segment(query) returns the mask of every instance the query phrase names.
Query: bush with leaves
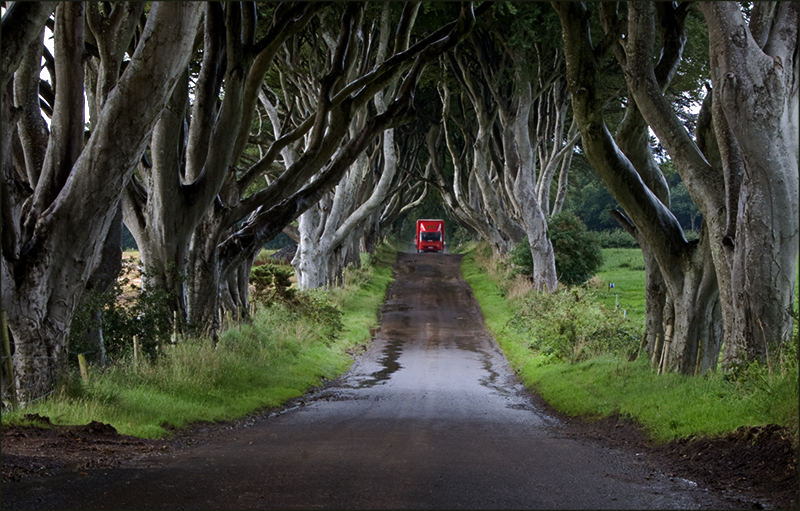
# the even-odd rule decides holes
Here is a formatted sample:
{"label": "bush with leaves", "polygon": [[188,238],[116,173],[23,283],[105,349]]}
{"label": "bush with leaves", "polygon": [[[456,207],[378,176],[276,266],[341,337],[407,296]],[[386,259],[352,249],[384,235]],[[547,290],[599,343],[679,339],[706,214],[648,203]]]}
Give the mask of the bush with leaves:
{"label": "bush with leaves", "polygon": [[637,351],[640,334],[625,316],[601,306],[595,298],[593,292],[582,287],[575,287],[569,290],[552,293],[528,293],[508,325],[530,338],[530,348],[543,354],[543,363],[561,361],[577,362],[601,354],[616,353],[631,358]]}
{"label": "bush with leaves", "polygon": [[[556,266],[559,282],[569,286],[581,285],[589,280],[601,266],[603,262],[602,249],[594,233],[588,231],[582,221],[571,212],[565,211],[550,218],[548,222],[548,235],[553,245]],[[514,267],[511,275],[520,274],[531,275],[533,271],[533,263],[527,236],[522,243],[515,244],[510,255],[510,261]]]}
{"label": "bush with leaves", "polygon": [[514,245],[509,255],[509,262],[512,268],[509,277],[514,277],[521,274],[530,276],[533,272],[533,262],[529,242],[529,238],[526,236],[523,241]]}
{"label": "bush with leaves", "polygon": [[250,282],[254,287],[253,299],[267,305],[274,300],[279,300],[283,301],[290,300],[294,297],[295,290],[290,288],[293,270],[279,266],[267,263],[252,267],[250,278]]}
{"label": "bush with leaves", "polygon": [[345,287],[351,287],[358,288],[362,287],[368,283],[372,277],[373,273],[374,255],[367,253],[361,253],[359,263],[353,262],[349,264],[343,269],[342,276],[342,285]]}
{"label": "bush with leaves", "polygon": [[593,232],[588,231],[582,221],[571,212],[566,211],[551,217],[548,222],[548,235],[553,245],[555,255],[556,267],[560,282],[570,286],[581,285],[590,279],[604,262],[601,247]]}
{"label": "bush with leaves", "polygon": [[[250,281],[254,288],[253,299],[258,302],[268,307],[274,304],[280,304],[286,310],[288,315],[287,320],[298,319],[302,317],[311,319],[322,329],[326,331],[326,337],[333,340],[344,327],[341,321],[342,311],[334,305],[323,290],[300,290],[291,287],[292,268],[267,263],[252,267]],[[367,269],[361,271],[354,267],[346,271],[347,277],[358,280]]]}
{"label": "bush with leaves", "polygon": [[616,229],[608,229],[595,233],[598,242],[602,248],[637,248],[639,247],[638,243],[632,235],[623,229],[620,228]]}
{"label": "bush with leaves", "polygon": [[[136,336],[143,354],[154,360],[157,355],[159,346],[171,338],[173,314],[170,306],[171,294],[159,288],[143,289],[135,297],[127,298],[124,294],[124,288],[131,285],[129,278],[124,276],[117,280],[110,290],[104,293],[89,292],[82,300],[75,313],[70,329],[69,360],[77,366],[77,354],[92,354],[93,347],[87,344],[87,334],[90,329],[97,328],[96,311],[101,311],[99,327],[102,331],[103,341],[109,361],[120,360],[133,351],[133,337]],[[135,270],[133,262],[125,261],[120,275],[126,275]],[[147,269],[142,272],[147,277]]]}
{"label": "bush with leaves", "polygon": [[325,336],[331,340],[337,338],[344,327],[342,320],[343,313],[331,300],[328,294],[323,289],[310,289],[297,292],[294,297],[294,299],[286,304],[289,312],[299,318],[301,317],[309,319],[315,323],[325,331]]}

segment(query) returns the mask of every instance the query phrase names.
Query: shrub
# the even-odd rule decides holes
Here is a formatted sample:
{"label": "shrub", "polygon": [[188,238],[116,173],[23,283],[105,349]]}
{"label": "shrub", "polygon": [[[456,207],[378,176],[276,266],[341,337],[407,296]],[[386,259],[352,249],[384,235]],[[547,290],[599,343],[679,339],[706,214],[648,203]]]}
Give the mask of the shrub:
{"label": "shrub", "polygon": [[628,357],[638,348],[638,332],[628,331],[631,327],[630,321],[615,311],[607,309],[597,302],[594,292],[582,287],[575,287],[569,290],[553,293],[529,293],[517,308],[515,315],[509,322],[510,326],[530,339],[529,348],[543,354],[543,363],[562,361],[577,362],[599,355],[616,353]]}
{"label": "shrub", "polygon": [[551,217],[548,223],[548,234],[553,244],[557,271],[561,282],[570,286],[583,284],[592,277],[603,262],[602,250],[594,234],[586,229],[586,227],[580,219],[572,213],[567,211]]}
{"label": "shrub", "polygon": [[[250,282],[254,286],[253,300],[270,307],[276,303],[286,310],[287,320],[292,321],[306,318],[315,323],[324,331],[327,338],[334,339],[343,328],[341,320],[342,312],[330,299],[328,295],[322,290],[300,290],[291,287],[291,279],[294,269],[266,263],[253,267],[251,271]],[[351,268],[345,272],[349,279],[357,279],[352,275],[359,270]],[[360,280],[360,286],[370,279],[361,275]],[[368,272],[367,268],[360,273]]]}
{"label": "shrub", "polygon": [[[133,336],[137,337],[143,353],[154,359],[158,354],[158,347],[169,339],[172,332],[173,313],[170,304],[173,298],[171,294],[160,288],[143,289],[134,297],[124,297],[124,288],[127,286],[135,288],[127,277],[122,276],[106,293],[88,292],[76,309],[70,329],[70,361],[77,366],[77,355],[83,353],[91,355],[93,347],[87,344],[86,336],[89,330],[98,326],[95,314],[99,311],[104,346],[109,360],[120,360],[133,350]],[[127,275],[134,271],[134,262],[125,261],[120,275]],[[145,270],[143,275],[147,276],[149,270]]]}
{"label": "shrub", "polygon": [[[563,212],[551,217],[548,223],[548,235],[553,245],[557,273],[561,283],[570,286],[581,285],[590,279],[600,267],[603,262],[602,250],[594,234],[587,230],[585,226],[577,216],[570,212]],[[533,274],[533,264],[527,236],[524,241],[515,245],[512,249],[510,256],[510,261],[514,267],[512,275],[522,273],[528,275]]]}
{"label": "shrub", "polygon": [[512,266],[510,278],[520,274],[527,275],[532,275],[533,271],[533,266],[532,255],[530,249],[528,236],[522,242],[514,245],[509,255],[509,260]]}
{"label": "shrub", "polygon": [[328,293],[321,289],[310,289],[297,292],[292,301],[287,303],[287,308],[292,315],[298,319],[305,318],[317,325],[324,333],[325,337],[331,340],[337,338],[344,327],[342,321],[343,311],[335,305]]}
{"label": "shrub", "polygon": [[290,300],[294,297],[295,289],[290,289],[291,283],[292,269],[282,267],[266,263],[251,268],[250,282],[254,287],[254,291],[253,296],[254,300],[267,304],[274,300]]}
{"label": "shrub", "polygon": [[639,247],[638,243],[633,236],[623,229],[619,228],[620,229],[606,230],[595,233],[597,240],[602,248],[637,248]]}
{"label": "shrub", "polygon": [[360,253],[360,264],[352,263],[348,264],[343,270],[343,274],[342,283],[344,287],[353,287],[360,288],[366,285],[372,277],[373,271],[373,255],[366,253]]}
{"label": "shrub", "polygon": [[[602,249],[603,248],[639,248],[639,244],[633,236],[623,229],[619,228],[617,229],[607,229],[594,233]],[[687,230],[683,232],[687,242],[699,239],[699,231],[693,230]]]}

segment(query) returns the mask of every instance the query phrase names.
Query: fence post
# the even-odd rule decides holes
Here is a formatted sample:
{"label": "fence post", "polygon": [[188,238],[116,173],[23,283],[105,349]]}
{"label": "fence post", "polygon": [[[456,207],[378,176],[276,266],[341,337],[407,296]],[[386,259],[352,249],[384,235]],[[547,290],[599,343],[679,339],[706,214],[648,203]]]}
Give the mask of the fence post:
{"label": "fence post", "polygon": [[6,311],[2,311],[0,318],[0,327],[2,328],[3,346],[3,355],[6,368],[6,373],[9,380],[10,394],[13,407],[17,408],[16,384],[14,374],[13,360],[11,355],[10,344],[7,322],[7,316]]}
{"label": "fence post", "polygon": [[703,340],[699,338],[698,343],[698,347],[695,367],[694,374],[696,376],[700,374],[703,358]]}
{"label": "fence post", "polygon": [[79,366],[82,382],[87,385],[89,381],[89,377],[87,365],[85,357],[83,354],[79,354],[78,357]]}
{"label": "fence post", "polygon": [[134,361],[138,363],[139,355],[139,344],[138,339],[136,335],[134,335],[133,338],[133,345]]}
{"label": "fence post", "polygon": [[651,360],[651,367],[656,370],[660,365],[660,360],[659,356],[661,352],[662,348],[661,337],[661,332],[656,333]]}
{"label": "fence post", "polygon": [[673,332],[673,324],[668,324],[666,328],[662,357],[660,367],[657,374],[661,374],[667,372],[668,368],[668,360],[670,344],[672,340]]}
{"label": "fence post", "polygon": [[177,311],[173,311],[173,330],[171,338],[171,342],[174,344],[177,343],[178,339],[178,326]]}

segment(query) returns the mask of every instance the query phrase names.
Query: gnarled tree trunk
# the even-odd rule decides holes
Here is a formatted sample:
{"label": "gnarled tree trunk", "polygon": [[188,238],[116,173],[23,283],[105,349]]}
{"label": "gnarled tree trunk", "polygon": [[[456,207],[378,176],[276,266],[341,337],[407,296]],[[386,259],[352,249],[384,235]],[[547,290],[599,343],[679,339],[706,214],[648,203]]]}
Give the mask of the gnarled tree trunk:
{"label": "gnarled tree trunk", "polygon": [[730,364],[741,359],[766,361],[770,343],[780,344],[790,339],[792,328],[791,311],[795,294],[795,279],[800,231],[798,188],[798,7],[795,2],[778,2],[776,6],[755,4],[749,25],[736,5],[723,3],[700,4],[708,26],[714,100],[720,107],[713,121],[725,168],[742,168],[741,183],[735,181],[736,173],[732,173],[727,181],[728,204],[736,204],[735,226],[728,222],[725,249],[731,268],[733,323],[723,354],[723,364]]}
{"label": "gnarled tree trunk", "polygon": [[[83,106],[83,71],[80,64],[83,54],[84,5],[79,3],[63,3],[57,8],[55,37],[56,59],[56,90],[47,150],[37,182],[28,182],[32,206],[6,226],[16,243],[2,245],[3,309],[8,312],[10,330],[14,336],[18,395],[23,404],[49,393],[63,372],[70,323],[78,300],[101,256],[102,244],[94,241],[105,238],[117,213],[122,192],[145,148],[147,138],[180,76],[186,68],[201,15],[200,5],[180,3],[155,3],[152,7],[140,41],[122,76],[105,102],[90,137],[84,145]],[[7,159],[3,165],[4,184],[9,174],[30,175],[22,163],[17,169],[9,168]],[[4,186],[2,202],[12,204],[22,197],[9,195],[9,189]],[[10,119],[3,116],[3,132],[15,129]]]}
{"label": "gnarled tree trunk", "polygon": [[[644,154],[633,145],[629,147],[632,161],[622,153],[607,129],[602,111],[602,99],[598,94],[598,59],[605,57],[592,45],[589,35],[589,14],[585,5],[574,3],[554,4],[561,20],[567,59],[567,77],[573,101],[573,111],[580,129],[585,153],[629,218],[640,244],[646,245],[660,268],[666,290],[665,308],[663,318],[666,349],[656,356],[660,367],[693,375],[699,368],[712,366],[720,342],[718,285],[711,257],[709,235],[704,230],[698,243],[687,242],[677,221],[665,205],[653,192],[647,181],[657,190],[658,181],[647,177],[647,160],[639,161],[639,167],[634,164]],[[657,348],[658,328],[654,326],[649,344]],[[647,58],[651,59],[652,44],[648,49]],[[629,34],[628,47],[632,45]],[[701,339],[706,341],[701,348]]]}

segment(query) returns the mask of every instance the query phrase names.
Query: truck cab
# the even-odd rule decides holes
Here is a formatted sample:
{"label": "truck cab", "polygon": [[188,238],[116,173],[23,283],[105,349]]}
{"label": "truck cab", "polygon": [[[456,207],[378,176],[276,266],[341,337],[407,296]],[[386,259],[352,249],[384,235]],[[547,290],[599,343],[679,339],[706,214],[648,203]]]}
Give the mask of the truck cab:
{"label": "truck cab", "polygon": [[416,232],[415,245],[418,252],[443,252],[444,246],[444,221],[440,219],[418,219],[416,226]]}

